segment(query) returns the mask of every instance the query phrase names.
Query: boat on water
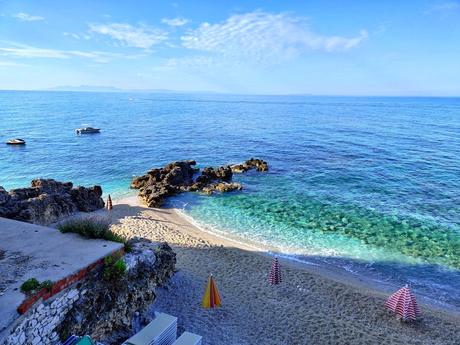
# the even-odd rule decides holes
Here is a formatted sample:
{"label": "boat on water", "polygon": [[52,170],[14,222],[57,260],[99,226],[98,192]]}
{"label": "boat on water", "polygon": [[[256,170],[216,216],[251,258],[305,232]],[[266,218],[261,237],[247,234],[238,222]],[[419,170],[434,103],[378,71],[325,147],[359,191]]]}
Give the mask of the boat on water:
{"label": "boat on water", "polygon": [[12,139],[6,142],[7,145],[25,145],[26,143],[26,141],[25,140],[18,138],[14,138],[16,139]]}
{"label": "boat on water", "polygon": [[84,128],[79,128],[74,131],[78,134],[88,134],[99,133],[100,131],[100,129],[99,128],[87,127],[82,127]]}

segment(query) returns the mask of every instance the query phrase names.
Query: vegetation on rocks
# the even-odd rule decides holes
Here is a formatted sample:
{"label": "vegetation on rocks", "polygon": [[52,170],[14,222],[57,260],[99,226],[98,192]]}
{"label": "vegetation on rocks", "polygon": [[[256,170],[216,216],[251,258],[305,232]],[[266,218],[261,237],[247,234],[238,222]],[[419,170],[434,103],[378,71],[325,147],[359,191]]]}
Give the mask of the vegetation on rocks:
{"label": "vegetation on rocks", "polygon": [[104,261],[104,267],[103,276],[104,280],[109,281],[117,281],[121,279],[125,275],[127,268],[125,263],[122,258],[118,255],[113,255],[105,258]]}
{"label": "vegetation on rocks", "polygon": [[23,293],[32,292],[30,291],[37,290],[40,285],[39,281],[35,278],[30,278],[23,283],[20,288]]}
{"label": "vegetation on rocks", "polygon": [[48,289],[46,290],[50,291],[54,283],[50,280],[43,281],[41,284],[36,278],[30,278],[23,283],[20,288],[21,292],[25,293],[29,293],[33,291],[38,291],[44,289]]}

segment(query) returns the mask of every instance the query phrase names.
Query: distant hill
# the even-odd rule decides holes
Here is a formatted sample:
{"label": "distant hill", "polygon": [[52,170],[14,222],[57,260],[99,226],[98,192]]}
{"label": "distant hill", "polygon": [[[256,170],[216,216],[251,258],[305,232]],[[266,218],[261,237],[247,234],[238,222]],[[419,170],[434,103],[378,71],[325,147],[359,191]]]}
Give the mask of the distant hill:
{"label": "distant hill", "polygon": [[187,91],[179,90],[157,89],[123,89],[115,87],[105,86],[95,86],[81,85],[79,86],[58,86],[46,89],[48,91],[61,91],[84,92],[122,92],[145,93],[218,93],[213,91]]}

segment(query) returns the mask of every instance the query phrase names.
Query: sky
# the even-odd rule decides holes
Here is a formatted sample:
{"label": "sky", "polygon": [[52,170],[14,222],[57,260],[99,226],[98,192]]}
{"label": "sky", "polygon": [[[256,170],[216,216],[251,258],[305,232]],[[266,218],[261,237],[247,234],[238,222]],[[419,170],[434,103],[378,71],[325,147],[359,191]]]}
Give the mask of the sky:
{"label": "sky", "polygon": [[239,0],[225,1],[159,1],[51,0],[14,1],[0,0],[0,89],[36,90],[66,85],[106,86],[127,89],[164,89],[186,91],[206,91],[245,94],[383,95],[394,96],[460,96],[460,0],[354,1],[302,1],[298,0],[258,1]]}

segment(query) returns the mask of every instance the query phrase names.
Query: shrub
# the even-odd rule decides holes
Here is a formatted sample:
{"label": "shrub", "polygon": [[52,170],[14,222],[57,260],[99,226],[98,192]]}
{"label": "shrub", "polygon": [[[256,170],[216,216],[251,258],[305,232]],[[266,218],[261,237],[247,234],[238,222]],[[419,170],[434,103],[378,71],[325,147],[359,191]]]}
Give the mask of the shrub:
{"label": "shrub", "polygon": [[105,238],[107,232],[109,232],[109,223],[106,221],[98,219],[72,219],[58,225],[58,229],[63,233],[76,233],[86,238],[96,239],[99,238]]}
{"label": "shrub", "polygon": [[52,280],[47,280],[40,283],[36,278],[30,278],[22,284],[20,288],[23,293],[27,293],[36,290],[46,289],[47,291],[51,291],[53,284]]}
{"label": "shrub", "polygon": [[58,229],[63,233],[76,233],[86,238],[93,239],[104,239],[110,241],[122,243],[127,245],[125,238],[115,233],[110,230],[110,224],[108,221],[101,219],[93,219],[89,218],[87,219],[72,219],[58,225]]}
{"label": "shrub", "polygon": [[122,258],[118,255],[113,255],[105,258],[104,261],[104,265],[103,276],[104,280],[109,281],[117,281],[121,279],[125,275],[126,271],[126,265]]}
{"label": "shrub", "polygon": [[24,293],[30,292],[39,288],[40,284],[38,280],[35,278],[30,278],[21,285],[20,290]]}

